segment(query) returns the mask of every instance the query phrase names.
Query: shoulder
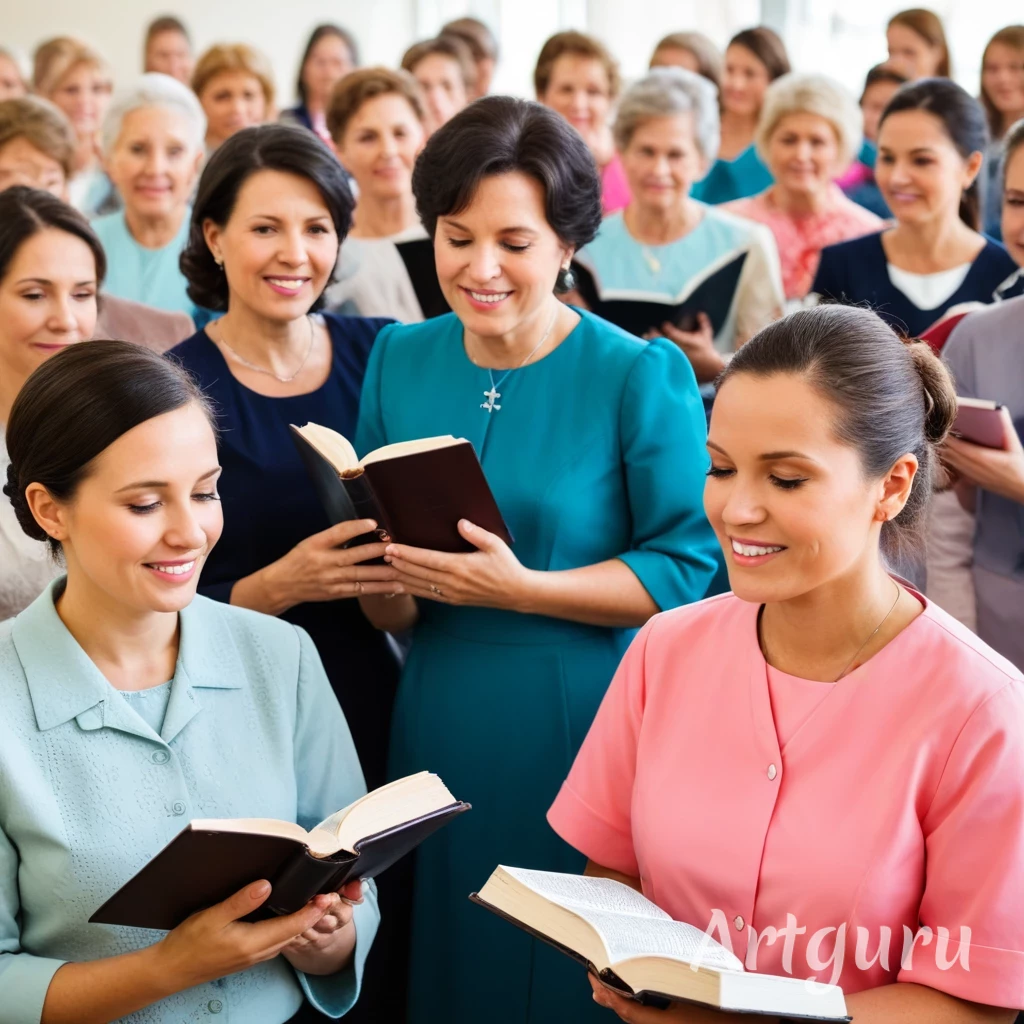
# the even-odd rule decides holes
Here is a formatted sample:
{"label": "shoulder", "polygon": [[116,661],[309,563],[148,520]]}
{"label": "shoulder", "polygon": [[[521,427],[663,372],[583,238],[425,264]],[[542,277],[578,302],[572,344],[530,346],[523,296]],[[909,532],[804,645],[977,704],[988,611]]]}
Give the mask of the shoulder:
{"label": "shoulder", "polygon": [[985,240],[985,245],[976,258],[975,262],[991,269],[994,274],[999,275],[999,283],[1016,270],[1016,265],[1006,248],[1002,244],[984,236]]}
{"label": "shoulder", "polygon": [[169,350],[166,355],[198,376],[202,379],[208,370],[215,366],[216,347],[205,331],[201,329]]}
{"label": "shoulder", "polygon": [[377,345],[382,348],[386,347],[388,354],[412,351],[433,344],[439,336],[448,335],[461,329],[461,324],[454,312],[412,324],[403,324],[391,321],[380,321],[386,325],[380,332]]}
{"label": "shoulder", "polygon": [[761,193],[753,196],[733,200],[718,207],[718,211],[746,218],[752,218],[764,221],[769,218],[769,210],[765,193]]}
{"label": "shoulder", "polygon": [[396,321],[387,318],[347,316],[329,312],[322,313],[325,325],[334,343],[360,343],[371,346],[383,329]]}
{"label": "shoulder", "polygon": [[128,338],[158,352],[164,352],[178,344],[195,332],[195,324],[187,313],[157,309],[131,300],[103,294],[96,327],[93,336],[94,340],[117,339]]}
{"label": "shoulder", "polygon": [[583,256],[585,262],[587,254],[599,254],[624,244],[635,244],[625,227],[622,212],[618,211],[605,216],[602,221],[599,229],[594,239],[581,249],[577,256]]}
{"label": "shoulder", "polygon": [[648,648],[655,650],[670,650],[682,643],[681,652],[692,649],[697,642],[709,637],[717,647],[726,643],[731,650],[742,645],[738,641],[756,621],[758,606],[742,600],[728,592],[659,613],[650,620]]}
{"label": "shoulder", "polygon": [[822,249],[822,260],[828,258],[832,260],[846,262],[866,258],[870,258],[880,255],[884,258],[884,251],[881,241],[882,231],[878,231],[860,237],[832,244]]}
{"label": "shoulder", "polygon": [[963,348],[970,348],[980,342],[987,347],[1020,350],[1024,355],[1024,339],[1020,337],[1019,327],[1024,321],[1024,296],[1020,296],[973,311],[954,328],[943,351],[944,358],[950,359]]}
{"label": "shoulder", "polygon": [[833,195],[833,215],[835,219],[861,230],[866,233],[878,233],[885,227],[885,221],[875,213],[856,203],[846,195],[836,186]]}
{"label": "shoulder", "polygon": [[102,238],[110,237],[114,234],[125,231],[124,212],[119,210],[92,218],[90,224],[94,231]]}
{"label": "shoulder", "polygon": [[[721,206],[706,206],[701,224],[705,231],[714,236],[722,249],[749,247],[753,245],[765,245],[773,249],[775,245],[774,238],[769,227],[747,216]],[[681,241],[686,242],[685,236]]]}

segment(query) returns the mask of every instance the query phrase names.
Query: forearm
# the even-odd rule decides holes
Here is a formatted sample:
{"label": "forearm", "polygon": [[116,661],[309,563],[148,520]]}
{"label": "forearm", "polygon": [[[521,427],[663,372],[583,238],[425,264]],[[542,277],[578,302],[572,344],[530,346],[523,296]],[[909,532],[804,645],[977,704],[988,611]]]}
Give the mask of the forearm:
{"label": "forearm", "polygon": [[639,627],[660,610],[658,606],[631,569],[619,559],[611,559],[605,562],[570,570],[548,571],[529,571],[523,593],[515,610],[525,613],[541,615],[599,626],[626,628]]}
{"label": "forearm", "polygon": [[900,982],[846,995],[847,1011],[856,1024],[919,1024],[923,1021],[933,1024],[1012,1024],[1018,1011],[983,1005],[962,1000],[925,986]]}
{"label": "forearm", "polygon": [[231,590],[230,604],[275,616],[279,615],[288,610],[292,605],[274,584],[271,576],[266,567],[237,581]]}
{"label": "forearm", "polygon": [[415,598],[407,594],[396,594],[393,598],[382,595],[372,595],[359,598],[359,604],[364,614],[374,627],[380,630],[394,633],[403,631],[412,627],[418,619],[418,607]]}
{"label": "forearm", "polygon": [[47,990],[40,1024],[102,1024],[119,1019],[169,996],[187,986],[176,986],[158,962],[157,945],[119,956],[92,961],[64,964],[54,975]]}

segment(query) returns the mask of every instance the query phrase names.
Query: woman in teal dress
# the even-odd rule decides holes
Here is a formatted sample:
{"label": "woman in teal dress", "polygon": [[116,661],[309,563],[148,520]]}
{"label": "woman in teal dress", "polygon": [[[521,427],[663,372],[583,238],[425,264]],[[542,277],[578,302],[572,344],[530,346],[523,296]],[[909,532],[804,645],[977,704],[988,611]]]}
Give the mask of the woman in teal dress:
{"label": "woman in teal dress", "polygon": [[400,596],[363,598],[366,614],[383,629],[413,628],[413,643],[397,696],[391,747],[391,775],[427,763],[475,807],[470,815],[420,848],[416,869],[410,999],[411,1024],[536,1024],[601,1019],[580,967],[467,901],[498,863],[579,872],[584,861],[546,826],[544,812],[570,765],[633,631],[655,612],[702,598],[716,567],[714,539],[702,511],[705,423],[692,369],[677,347],[663,340],[647,343],[557,301],[574,250],[591,239],[600,224],[600,182],[584,144],[560,117],[533,103],[492,96],[473,104],[433,135],[417,165],[413,185],[423,223],[434,240],[439,283],[454,313],[416,325],[390,325],[378,335],[365,377],[356,447],[362,453],[390,442],[450,433],[473,443],[514,540],[512,547],[464,520],[459,529],[476,551],[455,555],[391,545],[386,556],[399,572]]}

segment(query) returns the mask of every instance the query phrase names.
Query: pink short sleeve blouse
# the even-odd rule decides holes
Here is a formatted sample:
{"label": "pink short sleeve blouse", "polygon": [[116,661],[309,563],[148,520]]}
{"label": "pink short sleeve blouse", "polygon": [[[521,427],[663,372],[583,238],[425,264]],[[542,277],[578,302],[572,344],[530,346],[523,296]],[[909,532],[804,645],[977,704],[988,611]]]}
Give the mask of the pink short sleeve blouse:
{"label": "pink short sleeve blouse", "polygon": [[1005,1007],[1024,1007],[1024,676],[952,618],[932,604],[884,649],[829,690],[780,748],[756,626],[757,607],[728,594],[658,615],[640,633],[627,652],[548,819],[557,833],[595,862],[642,879],[644,893],[674,917],[709,929],[752,969],[838,983],[849,993],[899,981],[926,985],[964,999]]}

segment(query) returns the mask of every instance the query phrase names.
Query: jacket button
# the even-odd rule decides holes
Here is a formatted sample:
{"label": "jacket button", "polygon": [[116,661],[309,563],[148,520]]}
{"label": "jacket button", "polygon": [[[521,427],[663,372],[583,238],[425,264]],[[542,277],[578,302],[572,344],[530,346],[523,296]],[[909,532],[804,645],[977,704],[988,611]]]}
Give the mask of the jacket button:
{"label": "jacket button", "polygon": [[777,776],[777,770],[776,765],[773,763],[767,767],[767,776],[769,780],[774,781]]}
{"label": "jacket button", "polygon": [[174,815],[179,816],[184,814],[186,809],[185,805],[182,801],[177,801],[172,804],[172,811]]}
{"label": "jacket button", "polygon": [[742,931],[744,926],[744,920],[741,915],[737,915],[734,919],[734,925],[737,931]]}
{"label": "jacket button", "polygon": [[217,1014],[221,1012],[223,1008],[223,1003],[219,1000],[215,999],[208,1002],[208,1010],[213,1014]]}
{"label": "jacket button", "polygon": [[161,749],[153,752],[151,756],[151,761],[158,765],[166,764],[170,759],[170,755],[168,751]]}

